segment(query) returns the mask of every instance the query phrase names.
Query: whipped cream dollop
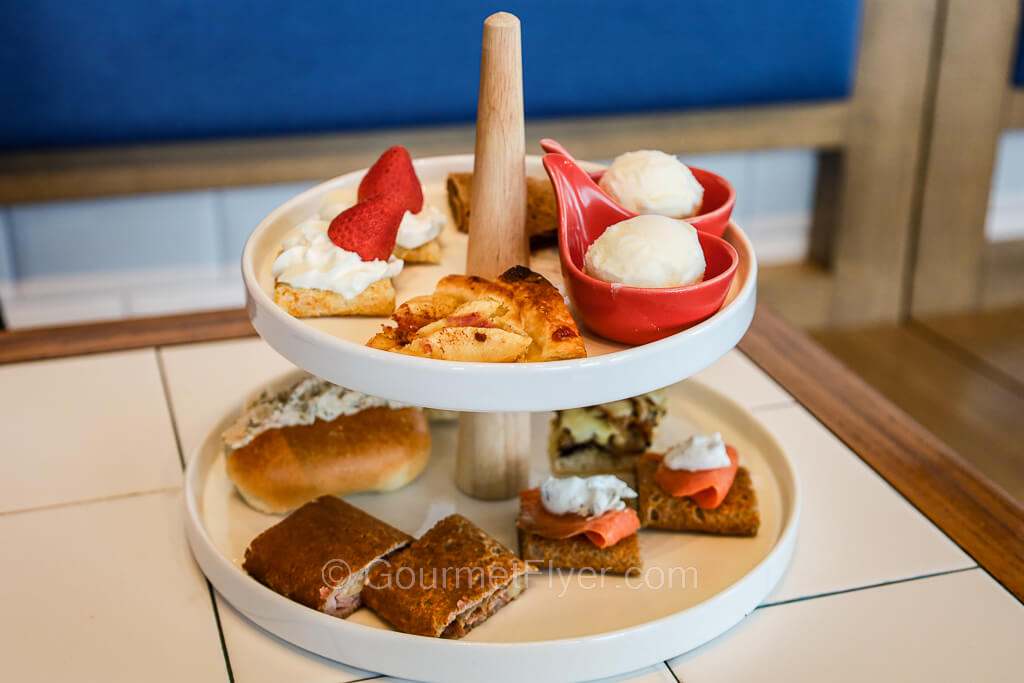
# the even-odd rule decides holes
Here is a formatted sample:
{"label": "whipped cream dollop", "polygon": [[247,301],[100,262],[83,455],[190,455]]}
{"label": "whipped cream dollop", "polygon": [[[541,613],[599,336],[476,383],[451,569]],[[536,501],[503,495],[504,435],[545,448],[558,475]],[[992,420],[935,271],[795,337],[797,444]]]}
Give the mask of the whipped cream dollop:
{"label": "whipped cream dollop", "polygon": [[599,181],[600,187],[626,209],[639,214],[658,214],[676,218],[685,218],[697,213],[703,200],[704,189],[687,166],[671,155],[656,150],[640,150],[623,154],[616,158]]}
{"label": "whipped cream dollop", "polygon": [[352,415],[368,408],[385,406],[394,409],[407,407],[401,403],[360,393],[309,375],[288,388],[275,393],[265,390],[247,401],[241,415],[222,435],[223,441],[233,449],[241,448],[265,431],[290,426],[311,424],[317,419],[331,421],[342,415]]}
{"label": "whipped cream dollop", "polygon": [[[434,205],[424,202],[422,209],[418,214],[407,211],[403,214],[396,240],[396,245],[406,249],[414,249],[438,237],[446,223],[446,218],[443,212]],[[321,219],[330,222],[340,213],[350,208],[354,204],[329,195],[328,200],[321,206],[319,214]]]}
{"label": "whipped cream dollop", "polygon": [[409,211],[405,212],[401,221],[396,240],[397,245],[406,249],[414,249],[436,238],[440,233],[445,223],[445,216],[437,207],[424,203],[422,210],[415,214]]}
{"label": "whipped cream dollop", "polygon": [[692,284],[702,280],[705,269],[705,259],[695,228],[684,221],[657,215],[641,215],[610,226],[589,247],[584,258],[585,272],[593,277],[608,282],[640,287],[673,287]]}
{"label": "whipped cream dollop", "polygon": [[281,252],[273,264],[272,271],[277,280],[295,287],[309,289],[320,289],[335,292],[349,299],[355,298],[376,281],[397,276],[402,270],[404,262],[393,257],[386,261],[381,260],[365,261],[356,253],[345,250],[334,244],[327,235],[329,222],[316,218],[310,218],[299,225],[295,233],[283,243]]}
{"label": "whipped cream dollop", "polygon": [[545,509],[552,514],[559,515],[572,513],[586,517],[599,516],[609,511],[621,510],[625,508],[624,498],[634,498],[638,495],[623,481],[612,475],[598,475],[585,478],[575,476],[564,478],[548,477],[540,487],[542,502]]}
{"label": "whipped cream dollop", "polygon": [[696,434],[692,436],[685,442],[671,447],[666,453],[662,462],[668,469],[695,471],[714,469],[731,466],[731,462],[721,435],[718,431],[710,435]]}

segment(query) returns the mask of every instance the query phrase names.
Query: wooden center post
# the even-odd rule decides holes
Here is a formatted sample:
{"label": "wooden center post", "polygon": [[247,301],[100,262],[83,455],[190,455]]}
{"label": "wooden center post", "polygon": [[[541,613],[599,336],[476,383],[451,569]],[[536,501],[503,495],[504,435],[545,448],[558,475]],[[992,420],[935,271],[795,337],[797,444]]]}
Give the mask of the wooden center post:
{"label": "wooden center post", "polygon": [[[514,15],[500,11],[484,21],[466,273],[493,279],[512,266],[529,264],[529,247],[525,227],[526,206],[525,141],[520,22]],[[528,485],[530,448],[530,413],[464,413],[460,416],[456,462],[456,484],[463,492],[476,498],[496,500],[512,497]]]}

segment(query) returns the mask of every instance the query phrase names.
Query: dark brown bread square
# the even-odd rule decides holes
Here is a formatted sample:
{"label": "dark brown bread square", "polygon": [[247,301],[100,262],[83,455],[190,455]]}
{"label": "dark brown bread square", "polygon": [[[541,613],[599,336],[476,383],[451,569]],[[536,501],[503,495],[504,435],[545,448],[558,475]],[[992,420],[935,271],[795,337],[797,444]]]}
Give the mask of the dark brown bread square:
{"label": "dark brown bread square", "polygon": [[[531,246],[536,247],[543,246],[557,237],[558,221],[558,209],[553,187],[548,177],[526,177],[527,191],[526,231],[531,240]],[[447,179],[448,200],[457,229],[463,232],[468,232],[471,201],[472,173],[450,173]]]}
{"label": "dark brown bread square", "polygon": [[565,569],[582,570],[587,569],[602,573],[625,574],[642,569],[642,564],[638,535],[634,534],[607,548],[599,548],[584,536],[579,535],[564,539],[550,539],[519,529],[520,556],[535,569]]}
{"label": "dark brown bread square", "polygon": [[326,586],[325,573],[333,587],[343,583],[353,574],[365,568],[375,560],[408,544],[412,537],[365,512],[333,496],[323,496],[304,505],[280,522],[266,530],[254,539],[246,550],[243,568],[253,577],[276,592],[309,607],[323,611],[326,598],[321,589]]}
{"label": "dark brown bread square", "polygon": [[653,479],[659,463],[649,458],[641,458],[637,467],[638,512],[643,527],[680,531],[693,531],[724,535],[756,536],[760,522],[757,499],[748,470],[742,466],[738,468],[733,484],[721,505],[713,510],[706,510],[698,506],[688,497],[675,498],[665,493]]}
{"label": "dark brown bread square", "polygon": [[442,519],[421,537],[372,570],[362,593],[363,602],[399,631],[439,638],[460,613],[466,612],[492,595],[509,586],[529,569],[527,565],[492,537],[461,515],[455,514]]}

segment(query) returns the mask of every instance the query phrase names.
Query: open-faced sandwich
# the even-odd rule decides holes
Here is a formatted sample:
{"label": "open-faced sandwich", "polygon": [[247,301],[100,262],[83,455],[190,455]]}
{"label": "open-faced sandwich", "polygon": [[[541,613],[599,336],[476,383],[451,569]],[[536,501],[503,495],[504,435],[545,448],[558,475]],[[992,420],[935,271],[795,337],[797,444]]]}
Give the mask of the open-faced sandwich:
{"label": "open-faced sandwich", "polygon": [[463,516],[455,514],[442,519],[421,537],[371,571],[363,591],[363,602],[397,629],[403,632],[433,637],[460,638],[515,598],[525,589],[528,566],[498,542]]}
{"label": "open-faced sandwich", "polygon": [[353,391],[312,376],[308,376],[279,392],[264,391],[249,401],[236,422],[223,433],[222,438],[228,451],[226,457],[227,474],[247,503],[258,510],[274,513],[287,512],[324,494],[342,495],[362,491],[392,491],[412,481],[425,467],[430,451],[430,433],[428,424],[420,409]]}
{"label": "open-faced sandwich", "polygon": [[638,507],[641,521],[645,527],[678,531],[693,531],[724,535],[755,536],[760,524],[757,499],[748,469],[740,466],[736,450],[724,444],[720,433],[708,435],[696,434],[684,443],[672,447],[664,454],[647,453],[637,465]]}
{"label": "open-faced sandwich", "polygon": [[642,567],[637,531],[641,526],[636,512],[625,505],[624,498],[635,498],[637,494],[618,478],[610,475],[599,475],[586,478],[572,477],[561,479],[550,477],[539,487],[520,491],[520,514],[517,523],[521,557],[536,568],[586,570],[604,573],[627,574]]}
{"label": "open-faced sandwich", "polygon": [[305,505],[255,538],[246,550],[243,568],[253,577],[276,592],[311,608],[342,618],[347,617],[360,606],[360,596],[367,574],[371,567],[411,541],[412,537],[353,506],[333,496],[324,496]]}
{"label": "open-faced sandwich", "polygon": [[507,269],[495,282],[475,276],[449,275],[437,282],[434,294],[412,298],[400,306],[393,316],[394,325],[386,326],[366,344],[371,347],[411,355],[445,360],[499,362],[545,361],[586,357],[586,352],[582,338],[562,296],[555,287],[542,276],[522,266]]}
{"label": "open-faced sandwich", "polygon": [[655,428],[666,411],[667,399],[663,391],[659,390],[635,397],[593,406],[557,411],[552,422],[549,440],[549,453],[552,471],[555,475],[612,473],[631,479],[640,456],[650,449]]}

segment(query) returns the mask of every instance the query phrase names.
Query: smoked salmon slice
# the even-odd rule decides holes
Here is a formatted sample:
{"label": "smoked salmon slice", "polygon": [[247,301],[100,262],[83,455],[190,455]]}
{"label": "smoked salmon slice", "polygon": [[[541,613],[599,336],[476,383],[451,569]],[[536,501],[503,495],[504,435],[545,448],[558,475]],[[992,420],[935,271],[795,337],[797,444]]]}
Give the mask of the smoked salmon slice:
{"label": "smoked salmon slice", "polygon": [[[726,451],[731,462],[729,466],[714,469],[694,471],[688,470],[674,470],[667,467],[661,462],[655,474],[654,480],[665,492],[674,497],[690,496],[699,507],[706,509],[715,509],[724,501],[733,482],[738,468],[738,455],[734,448],[727,445]],[[661,456],[654,455],[660,460]]]}
{"label": "smoked salmon slice", "polygon": [[520,490],[521,510],[518,525],[523,530],[549,539],[564,539],[583,534],[599,548],[606,548],[635,533],[641,526],[637,513],[628,506],[621,510],[607,512],[597,517],[589,518],[574,514],[556,515],[548,511],[543,505],[540,488]]}

